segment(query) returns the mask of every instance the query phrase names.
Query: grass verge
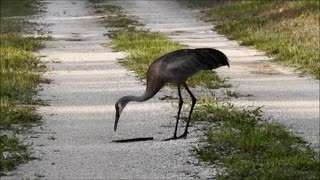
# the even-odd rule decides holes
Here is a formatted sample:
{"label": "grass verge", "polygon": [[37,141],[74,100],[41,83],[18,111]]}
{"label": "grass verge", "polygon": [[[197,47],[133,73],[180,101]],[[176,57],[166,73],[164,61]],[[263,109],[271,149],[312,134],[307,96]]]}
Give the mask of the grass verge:
{"label": "grass verge", "polygon": [[37,24],[33,22],[28,21],[24,16],[28,16],[42,13],[44,8],[44,3],[41,2],[41,0],[2,0],[0,1],[1,5],[1,10],[0,14],[1,20],[1,24],[0,29],[1,33],[11,32],[30,33],[38,29],[35,28]]}
{"label": "grass verge", "polygon": [[4,175],[4,172],[10,171],[18,164],[26,161],[30,159],[27,146],[17,138],[17,133],[24,129],[31,126],[33,122],[37,122],[41,118],[35,111],[34,105],[38,103],[33,98],[37,91],[38,84],[46,81],[40,78],[40,73],[44,71],[45,67],[41,64],[40,59],[31,53],[44,47],[41,41],[49,38],[44,38],[24,37],[22,33],[29,32],[31,25],[35,26],[36,24],[28,22],[21,17],[18,18],[15,16],[32,15],[40,11],[41,3],[37,0],[1,0],[1,8],[0,51],[0,99],[0,131],[0,175]]}
{"label": "grass verge", "polygon": [[267,53],[269,55],[273,57],[275,61],[285,65],[297,68],[303,73],[307,73],[312,75],[318,79],[320,78],[320,67],[319,54],[320,50],[319,41],[320,37],[319,30],[319,17],[320,1],[269,1],[265,0],[259,1],[229,1],[225,2],[217,1],[205,1],[201,3],[191,0],[191,4],[195,4],[199,6],[206,5],[206,7],[213,7],[205,11],[205,18],[208,20],[214,20],[216,30],[221,34],[225,34],[228,38],[238,40],[242,44],[252,46]]}
{"label": "grass verge", "polygon": [[28,150],[27,145],[25,145],[15,137],[9,137],[5,135],[1,135],[0,138],[0,154],[1,152],[0,161],[0,168],[1,166],[0,176],[5,174],[3,173],[12,169],[18,164],[23,163],[31,159]]}
{"label": "grass verge", "polygon": [[271,123],[262,117],[262,113],[261,108],[236,108],[231,103],[219,101],[209,97],[198,100],[193,117],[193,121],[201,121],[210,122],[210,125],[204,131],[206,135],[201,141],[204,143],[195,149],[199,158],[210,163],[219,165],[224,168],[218,173],[218,179],[320,179],[320,174],[319,170],[320,166],[319,154],[315,153],[312,148],[305,144],[302,139],[288,132],[284,126],[275,123]]}
{"label": "grass verge", "polygon": [[[143,25],[132,17],[126,16],[119,7],[114,6],[107,4],[102,5],[95,5],[96,11],[100,13],[104,12],[109,15],[104,21],[109,29],[112,28],[107,35],[112,38],[112,42],[107,44],[112,46],[114,50],[129,52],[128,56],[120,61],[125,67],[132,71],[136,72],[141,79],[145,79],[147,70],[150,64],[155,60],[163,55],[178,49],[186,48],[182,45],[172,41],[162,33],[158,32],[152,32],[138,27]],[[192,87],[199,86],[210,88],[230,87],[230,84],[226,84],[226,80],[222,79],[214,72],[201,72],[188,80],[188,85]]]}

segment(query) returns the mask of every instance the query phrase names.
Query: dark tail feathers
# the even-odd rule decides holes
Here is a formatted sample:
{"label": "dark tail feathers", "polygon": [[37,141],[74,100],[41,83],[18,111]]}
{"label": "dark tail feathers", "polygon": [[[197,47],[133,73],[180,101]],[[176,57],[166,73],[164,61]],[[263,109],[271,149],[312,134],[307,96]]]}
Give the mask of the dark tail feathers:
{"label": "dark tail feathers", "polygon": [[209,65],[211,69],[215,69],[222,66],[226,66],[230,67],[229,62],[229,60],[226,55],[222,52],[218,50],[210,48],[197,48],[199,49],[194,49],[204,58],[198,59],[203,63]]}

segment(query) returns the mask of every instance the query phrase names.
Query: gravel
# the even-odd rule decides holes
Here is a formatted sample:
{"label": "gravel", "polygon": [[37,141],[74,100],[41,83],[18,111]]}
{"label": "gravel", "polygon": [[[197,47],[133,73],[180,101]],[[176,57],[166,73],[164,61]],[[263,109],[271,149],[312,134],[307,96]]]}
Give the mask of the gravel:
{"label": "gravel", "polygon": [[[32,146],[32,155],[35,159],[18,167],[11,176],[2,177],[5,179],[33,179],[37,178],[54,179],[199,179],[213,178],[217,172],[216,168],[200,162],[192,154],[192,147],[197,145],[199,134],[196,127],[191,127],[188,139],[164,142],[160,140],[172,136],[175,122],[176,108],[170,104],[177,101],[160,101],[159,97],[172,94],[172,90],[164,89],[152,99],[143,103],[130,103],[121,115],[117,133],[113,132],[113,126],[115,113],[114,104],[118,98],[128,94],[139,95],[144,91],[145,85],[135,77],[134,73],[126,71],[116,60],[126,55],[120,52],[113,52],[110,48],[100,45],[109,40],[102,35],[107,31],[99,21],[99,17],[94,15],[87,1],[69,0],[47,1],[48,8],[44,17],[39,21],[51,24],[48,28],[55,41],[47,42],[47,47],[39,53],[47,56],[43,60],[48,62],[51,69],[44,76],[54,81],[50,84],[44,85],[40,97],[49,102],[50,106],[39,107],[39,111],[43,117],[43,125],[33,128],[33,133],[25,138]],[[191,48],[204,47],[216,48],[226,53],[231,62],[231,68],[219,68],[218,73],[224,77],[230,77],[230,81],[234,86],[234,90],[244,95],[251,95],[232,100],[235,104],[245,106],[264,106],[265,115],[288,126],[290,130],[301,136],[315,148],[319,148],[319,82],[309,77],[300,77],[290,69],[269,63],[270,59],[262,53],[250,48],[241,46],[212,31],[212,25],[199,20],[196,12],[181,6],[173,1],[110,1],[113,3],[122,6],[128,14],[137,16],[139,20],[152,30],[163,32],[174,40],[187,45]],[[128,143],[113,143],[112,140],[138,138],[154,137],[154,141],[148,141]],[[181,133],[184,127],[179,127]]]}

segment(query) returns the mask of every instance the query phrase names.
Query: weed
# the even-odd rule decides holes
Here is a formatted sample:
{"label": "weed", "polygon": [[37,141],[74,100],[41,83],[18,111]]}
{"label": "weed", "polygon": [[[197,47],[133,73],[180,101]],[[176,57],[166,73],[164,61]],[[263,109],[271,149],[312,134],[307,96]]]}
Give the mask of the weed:
{"label": "weed", "polygon": [[93,8],[95,8],[95,13],[102,14],[106,14],[104,13],[111,14],[117,14],[121,9],[120,7],[111,5],[109,4],[96,4],[99,3],[104,3],[100,0],[90,0],[93,4],[94,2]]}
{"label": "weed", "polygon": [[38,13],[42,11],[41,6],[42,5],[39,0],[1,0],[1,17],[9,17],[26,16],[33,15]]}
{"label": "weed", "polygon": [[262,117],[261,108],[236,108],[231,103],[218,101],[209,97],[200,100],[196,106],[192,120],[197,121],[208,121],[212,123],[205,131],[207,136],[201,140],[206,143],[195,150],[202,160],[217,164],[226,167],[225,171],[221,171],[219,175],[219,179],[223,179],[227,178],[234,179],[245,179],[253,177],[256,179],[318,179],[320,175],[318,171],[320,164],[318,156],[310,147],[306,145],[302,139],[288,132],[284,126],[274,123],[270,123]]}
{"label": "weed", "polygon": [[16,33],[2,33],[1,36],[1,48],[4,48],[9,47],[27,51],[35,51],[40,49],[44,47],[44,44],[40,41],[45,40],[49,40],[52,38],[48,37],[24,37],[20,34]]}
{"label": "weed", "polygon": [[0,107],[0,113],[1,117],[0,126],[0,130],[9,130],[14,128],[13,125],[17,124],[21,125],[28,126],[32,123],[36,122],[40,120],[40,116],[36,113],[34,108],[33,107],[25,106],[20,106],[13,103],[13,102],[6,98],[1,98]]}
{"label": "weed", "polygon": [[188,79],[188,85],[190,85],[192,87],[200,86],[203,87],[210,89],[229,88],[233,86],[229,83],[227,83],[227,79],[223,79],[219,77],[217,73],[215,71],[209,72],[211,71],[203,71]]}
{"label": "weed", "polygon": [[136,20],[132,18],[128,17],[125,15],[120,14],[118,15],[110,16],[104,20],[107,25],[107,27],[122,28],[134,27],[138,26],[142,26],[143,24],[140,23]]}
{"label": "weed", "polygon": [[12,169],[16,166],[17,163],[21,163],[25,162],[30,159],[30,155],[27,150],[27,146],[22,144],[16,137],[11,138],[5,135],[0,135],[0,171],[4,171],[2,172],[8,171]]}
{"label": "weed", "polygon": [[238,92],[227,90],[226,92],[227,96],[231,97],[238,98],[242,95]]}

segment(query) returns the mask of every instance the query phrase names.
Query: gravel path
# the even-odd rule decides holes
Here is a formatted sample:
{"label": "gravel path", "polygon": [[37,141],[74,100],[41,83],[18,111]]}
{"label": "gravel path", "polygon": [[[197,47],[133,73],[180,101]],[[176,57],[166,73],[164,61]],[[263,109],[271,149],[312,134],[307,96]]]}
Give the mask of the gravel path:
{"label": "gravel path", "polygon": [[[144,103],[131,103],[122,114],[119,124],[117,133],[113,133],[113,128],[115,113],[114,103],[122,96],[130,94],[139,95],[144,91],[145,87],[140,81],[136,79],[133,73],[128,72],[118,64],[116,59],[124,56],[123,53],[112,52],[110,48],[103,47],[101,44],[108,41],[103,35],[107,30],[98,22],[99,17],[94,16],[87,1],[72,0],[48,1],[46,14],[41,21],[50,24],[48,29],[55,40],[47,43],[47,48],[43,49],[40,53],[47,56],[43,59],[48,62],[50,69],[44,76],[54,81],[50,84],[43,86],[44,90],[40,93],[41,98],[48,101],[51,106],[43,106],[38,109],[43,116],[43,126],[34,128],[32,133],[25,139],[32,144],[32,155],[36,159],[20,166],[14,171],[12,176],[7,176],[2,179],[35,179],[39,178],[52,179],[187,179],[198,177],[203,179],[212,177],[216,171],[212,168],[200,165],[195,157],[191,155],[190,151],[197,140],[197,133],[191,128],[191,133],[187,140],[181,140],[165,142],[160,140],[172,136],[174,131],[176,108],[172,107],[171,103],[158,100],[165,92],[159,93],[155,98]],[[113,143],[112,140],[135,138],[140,137],[154,137],[153,141],[126,143]]]}
{"label": "gravel path", "polygon": [[[43,116],[43,125],[33,129],[33,133],[27,137],[27,141],[31,143],[33,155],[36,159],[18,167],[13,176],[7,176],[2,179],[33,179],[37,178],[54,179],[174,179],[213,178],[216,169],[198,163],[190,150],[196,144],[198,133],[193,126],[187,139],[165,142],[160,140],[172,136],[175,121],[176,109],[172,107],[171,103],[158,100],[161,96],[172,92],[164,90],[151,100],[144,103],[131,103],[122,114],[117,133],[113,133],[113,126],[115,113],[114,104],[119,97],[129,94],[139,95],[145,88],[142,82],[136,79],[133,73],[127,71],[117,63],[117,59],[125,54],[113,52],[100,44],[109,40],[102,35],[106,30],[98,21],[99,17],[94,16],[90,9],[87,1],[70,0],[48,1],[48,10],[42,21],[51,24],[48,28],[55,40],[47,43],[48,47],[40,52],[47,57],[43,59],[49,62],[51,70],[44,75],[54,81],[50,84],[42,87],[41,98],[48,101],[50,105],[38,108]],[[319,82],[309,78],[299,78],[294,72],[272,65],[264,65],[263,62],[269,59],[253,49],[239,46],[236,42],[227,39],[211,30],[211,25],[198,20],[195,12],[180,6],[173,1],[111,1],[121,6],[130,14],[136,16],[151,29],[167,33],[172,39],[192,47],[212,47],[222,50],[231,58],[231,69],[221,68],[218,72],[225,77],[231,77],[230,81],[237,85],[235,91],[253,96],[235,99],[235,103],[242,105],[264,105],[264,112],[287,125],[313,145],[318,148],[319,132]],[[112,143],[111,140],[139,137],[150,137],[155,137],[154,141],[127,143]]]}
{"label": "gravel path", "polygon": [[303,138],[319,151],[319,81],[309,77],[301,77],[291,69],[279,66],[270,62],[270,58],[266,57],[263,53],[248,47],[240,46],[236,41],[231,41],[212,30],[213,26],[209,23],[204,22],[198,19],[198,12],[187,8],[174,1],[162,1],[120,1],[122,2],[111,1],[116,5],[123,7],[127,14],[135,16],[150,29],[154,31],[159,31],[164,33],[177,42],[187,45],[191,48],[209,47],[218,49],[226,53],[231,62],[231,69],[221,68],[217,70],[220,76],[230,78],[230,82],[234,85],[233,91],[239,92],[243,97],[232,100],[235,104],[243,106],[262,106],[266,116],[287,126],[291,130]]}

